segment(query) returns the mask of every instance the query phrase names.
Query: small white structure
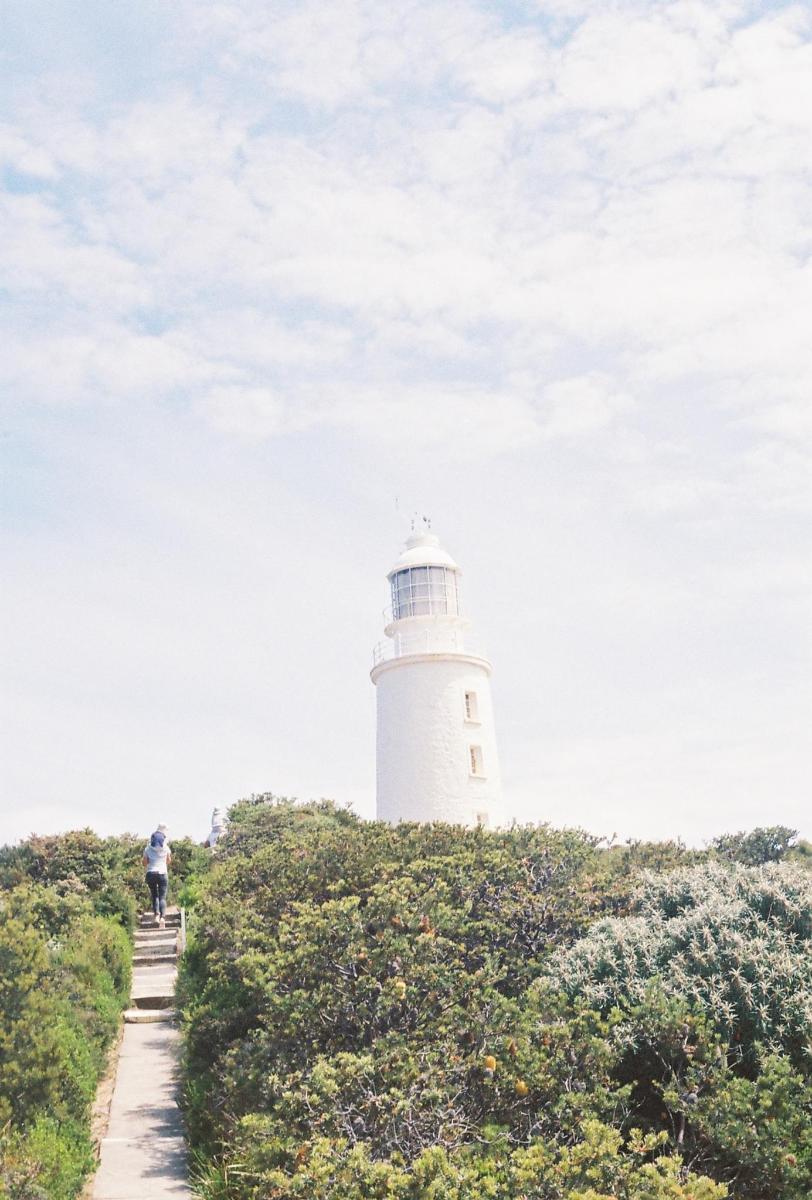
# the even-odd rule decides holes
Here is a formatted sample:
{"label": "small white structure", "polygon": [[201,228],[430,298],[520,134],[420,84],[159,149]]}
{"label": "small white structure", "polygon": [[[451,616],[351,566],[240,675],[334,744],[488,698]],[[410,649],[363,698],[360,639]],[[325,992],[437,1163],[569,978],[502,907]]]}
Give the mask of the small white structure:
{"label": "small white structure", "polygon": [[490,685],[491,665],[470,635],[470,622],[460,614],[460,568],[427,528],[412,535],[388,575],[392,607],[385,612],[387,640],[375,648],[371,678],[377,689],[377,817],[387,821],[443,821],[471,826],[500,824],[501,790]]}
{"label": "small white structure", "polygon": [[217,843],[227,831],[228,823],[228,816],[225,810],[219,807],[215,807],[212,812],[211,825],[211,830],[204,844],[213,849]]}

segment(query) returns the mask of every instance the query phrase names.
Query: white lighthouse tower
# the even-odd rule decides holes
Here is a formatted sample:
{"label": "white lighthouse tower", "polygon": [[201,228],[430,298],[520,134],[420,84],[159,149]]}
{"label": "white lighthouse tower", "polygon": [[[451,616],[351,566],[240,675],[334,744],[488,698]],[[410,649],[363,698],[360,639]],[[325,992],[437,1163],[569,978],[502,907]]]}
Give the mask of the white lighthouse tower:
{"label": "white lighthouse tower", "polygon": [[427,822],[437,820],[468,825],[500,823],[501,790],[490,686],[491,665],[471,636],[470,622],[462,616],[460,604],[460,569],[427,526],[412,534],[388,575],[391,591],[391,607],[385,611],[387,640],[376,647],[371,678],[377,689],[377,815],[379,820]]}

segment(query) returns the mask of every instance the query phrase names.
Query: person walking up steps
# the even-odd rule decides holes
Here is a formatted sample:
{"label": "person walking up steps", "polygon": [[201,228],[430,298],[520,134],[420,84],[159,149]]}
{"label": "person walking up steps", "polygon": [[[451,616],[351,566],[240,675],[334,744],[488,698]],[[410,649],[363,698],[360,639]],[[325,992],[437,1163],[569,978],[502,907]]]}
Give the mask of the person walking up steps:
{"label": "person walking up steps", "polygon": [[146,868],[146,882],[150,891],[153,912],[156,924],[161,928],[165,927],[165,914],[168,885],[168,867],[171,861],[171,849],[166,838],[166,824],[159,824],[155,832],[151,835],[149,843],[145,846],[142,858],[143,864]]}

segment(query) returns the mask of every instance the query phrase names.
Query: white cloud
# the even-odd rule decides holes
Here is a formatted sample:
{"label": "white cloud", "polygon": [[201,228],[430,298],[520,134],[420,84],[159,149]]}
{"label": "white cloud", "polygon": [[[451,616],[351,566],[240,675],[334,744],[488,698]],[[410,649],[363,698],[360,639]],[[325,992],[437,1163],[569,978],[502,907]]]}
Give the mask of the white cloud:
{"label": "white cloud", "polygon": [[553,382],[544,390],[544,404],[547,410],[545,432],[548,437],[571,437],[595,433],[606,428],[619,415],[630,409],[633,403],[629,396],[614,389],[611,380],[596,373]]}
{"label": "white cloud", "polygon": [[164,397],[176,389],[187,389],[211,378],[217,372],[213,366],[176,347],[168,339],[135,334],[124,327],[100,322],[92,333],[55,334],[45,341],[28,337],[7,340],[5,358],[0,363],[0,378],[17,398],[46,405],[107,405],[124,401],[141,403]]}
{"label": "white cloud", "polygon": [[[4,137],[14,160],[31,155],[49,182],[42,195],[10,195],[6,201],[5,275],[22,294],[71,297],[71,329],[41,327],[42,361],[106,361],[111,346],[144,350],[142,365],[120,372],[123,395],[134,377],[161,393],[179,387],[179,363],[195,360],[190,379],[278,392],[280,406],[288,403],[278,372],[305,371],[317,421],[327,418],[317,400],[319,371],[329,371],[331,390],[347,387],[343,409],[371,434],[387,425],[351,396],[357,373],[380,379],[404,370],[403,330],[414,330],[417,375],[441,371],[444,388],[430,392],[448,418],[434,423],[438,440],[455,418],[458,393],[477,386],[489,352],[487,395],[506,395],[516,374],[532,375],[532,393],[555,387],[574,343],[589,341],[608,391],[653,403],[661,380],[716,378],[726,394],[758,373],[765,386],[750,427],[768,429],[772,403],[789,404],[787,361],[801,390],[812,372],[802,314],[809,304],[809,177],[798,170],[798,143],[812,107],[787,102],[809,78],[809,23],[799,9],[785,8],[753,19],[741,5],[620,3],[571,9],[572,27],[518,26],[465,2],[387,10],[359,0],[334,6],[205,4],[183,13],[226,74],[263,72],[272,94],[293,95],[315,124],[280,129],[257,119],[264,102],[257,92],[229,107],[220,91],[195,97],[181,85],[90,119],[78,107],[51,114],[32,101]],[[605,422],[593,397],[569,423],[570,436]],[[163,330],[149,342],[131,327],[156,309]],[[112,373],[102,366],[67,372],[91,389]],[[98,311],[117,314],[119,329],[99,342]],[[805,438],[805,423],[784,410],[773,421]],[[748,179],[766,152],[773,175]]]}
{"label": "white cloud", "polygon": [[414,454],[441,447],[443,456],[451,460],[477,460],[531,444],[540,438],[541,432],[533,407],[523,395],[475,388],[443,388],[435,384],[409,387],[384,382],[379,390],[361,389],[336,397],[325,414],[331,422],[351,430],[362,429],[367,437]]}
{"label": "white cloud", "polygon": [[558,108],[595,111],[603,114],[615,112],[635,112],[645,105],[701,86],[707,82],[709,59],[713,43],[697,37],[694,30],[677,30],[668,20],[668,5],[663,14],[655,7],[635,18],[623,10],[594,15],[580,26],[564,46],[555,79]]}
{"label": "white cloud", "polygon": [[17,131],[7,126],[0,126],[0,162],[23,175],[33,176],[42,179],[56,178],[57,170],[50,156],[39,147],[33,145]]}
{"label": "white cloud", "polygon": [[[663,622],[646,653],[691,690],[691,657],[665,651],[685,639],[702,668],[731,629],[768,683],[719,685],[718,706],[749,693],[756,792],[767,795],[771,768],[787,783],[804,759],[791,717],[805,706],[801,688],[788,699],[784,650],[765,666],[744,612],[763,603],[757,630],[797,629],[809,595],[805,523],[812,508],[812,347],[807,326],[812,299],[812,177],[807,160],[812,108],[812,23],[805,7],[734,0],[542,0],[534,7],[456,0],[379,4],[369,0],[204,0],[171,6],[159,66],[128,45],[133,67],[111,92],[95,56],[12,82],[16,110],[0,129],[0,274],[11,303],[0,309],[0,381],[11,403],[4,431],[30,433],[37,448],[20,454],[20,529],[35,528],[54,485],[36,473],[62,430],[113,426],[134,456],[142,428],[150,459],[174,429],[176,458],[194,443],[214,476],[221,464],[287,481],[291,492],[226,509],[235,481],[226,475],[210,505],[192,483],[163,492],[155,475],[122,500],[182,542],[217,525],[219,552],[235,579],[268,553],[262,537],[243,539],[254,513],[284,513],[293,493],[311,498],[298,532],[309,604],[323,595],[321,538],[341,498],[363,526],[392,490],[474,524],[492,629],[518,606],[533,634],[506,648],[505,737],[538,708],[521,672],[565,692],[581,658],[589,663],[545,780],[567,804],[579,787],[600,793],[600,763],[608,761],[618,805],[627,779],[674,799],[707,765],[695,740],[683,771],[679,740],[633,671],[634,637],[623,615]],[[172,674],[198,670],[198,647],[186,643],[173,659],[174,615],[154,634]],[[548,752],[535,731],[525,742],[514,732],[518,779],[537,779]],[[747,768],[746,745],[729,722],[716,739],[730,749],[723,777],[734,791]],[[88,475],[106,481],[84,521],[109,518],[116,481],[102,471],[106,445]],[[627,722],[617,735],[581,728],[595,688],[595,719],[615,709]],[[262,734],[233,737],[234,756],[262,762]],[[74,546],[85,534],[66,489],[65,538]],[[568,652],[550,678],[545,621]],[[306,677],[339,652],[325,632],[318,663],[303,650]],[[747,585],[748,574],[779,581],[770,604]],[[355,735],[345,723],[330,745],[334,762]],[[685,621],[721,623],[692,642]],[[765,745],[788,746],[783,776]],[[121,644],[127,622],[109,621],[110,644]],[[202,654],[223,652],[202,623]],[[488,538],[502,559],[499,573],[482,550]],[[776,719],[758,709],[762,695],[776,697]],[[284,612],[290,629],[302,620],[301,601]],[[661,753],[674,786],[657,782]],[[342,689],[346,680],[327,671],[325,688]],[[689,728],[687,701],[674,717]],[[379,564],[363,564],[377,586]],[[220,629],[227,601],[211,617]]]}
{"label": "white cloud", "polygon": [[218,431],[256,438],[265,438],[307,427],[311,422],[310,414],[305,411],[298,422],[292,406],[267,389],[231,385],[227,387],[218,387],[206,393],[200,402],[200,410]]}

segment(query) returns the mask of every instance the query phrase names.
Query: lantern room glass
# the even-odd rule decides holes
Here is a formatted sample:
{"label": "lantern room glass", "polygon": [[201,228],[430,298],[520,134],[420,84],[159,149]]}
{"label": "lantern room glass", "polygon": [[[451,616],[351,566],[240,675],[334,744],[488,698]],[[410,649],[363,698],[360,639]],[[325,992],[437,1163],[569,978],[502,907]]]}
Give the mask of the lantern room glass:
{"label": "lantern room glass", "polygon": [[398,571],[391,579],[392,613],[395,620],[414,616],[459,615],[458,583],[456,571],[440,566],[419,566]]}

